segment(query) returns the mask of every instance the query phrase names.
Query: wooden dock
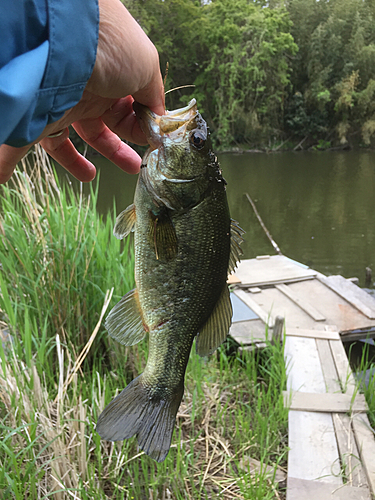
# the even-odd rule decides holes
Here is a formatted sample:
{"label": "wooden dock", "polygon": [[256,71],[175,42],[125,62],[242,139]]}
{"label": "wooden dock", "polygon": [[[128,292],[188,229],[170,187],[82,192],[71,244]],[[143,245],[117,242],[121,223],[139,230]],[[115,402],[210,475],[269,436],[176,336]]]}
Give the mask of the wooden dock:
{"label": "wooden dock", "polygon": [[375,439],[366,414],[367,407],[364,396],[360,394],[348,362],[342,341],[375,336],[375,300],[351,281],[339,276],[327,277],[282,255],[276,255],[242,261],[236,273],[237,282],[232,298],[234,313],[230,335],[246,349],[259,348],[265,343],[265,324],[271,337],[275,324],[280,323],[280,317],[284,318],[285,346],[285,358],[288,374],[287,390],[284,395],[286,404],[289,408],[289,439],[287,500],[369,500],[375,498]]}

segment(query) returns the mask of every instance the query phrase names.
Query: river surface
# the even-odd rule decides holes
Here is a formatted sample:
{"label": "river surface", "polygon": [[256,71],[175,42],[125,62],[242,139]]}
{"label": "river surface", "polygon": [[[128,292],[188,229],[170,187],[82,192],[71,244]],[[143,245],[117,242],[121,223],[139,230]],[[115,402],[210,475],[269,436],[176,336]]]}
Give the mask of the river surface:
{"label": "river surface", "polygon": [[[245,230],[244,258],[251,258],[258,255],[273,254],[274,250],[259,223],[245,195],[246,191],[251,196],[266,226],[284,255],[303,263],[327,275],[340,274],[347,278],[355,276],[359,278],[361,287],[365,285],[365,267],[373,268],[375,278],[375,151],[352,151],[347,152],[308,152],[269,154],[224,154],[219,156],[223,174],[228,183],[227,190],[231,214]],[[100,172],[100,183],[98,209],[103,213],[113,209],[113,199],[119,212],[132,202],[137,176],[129,176],[106,160],[98,156],[91,158]]]}

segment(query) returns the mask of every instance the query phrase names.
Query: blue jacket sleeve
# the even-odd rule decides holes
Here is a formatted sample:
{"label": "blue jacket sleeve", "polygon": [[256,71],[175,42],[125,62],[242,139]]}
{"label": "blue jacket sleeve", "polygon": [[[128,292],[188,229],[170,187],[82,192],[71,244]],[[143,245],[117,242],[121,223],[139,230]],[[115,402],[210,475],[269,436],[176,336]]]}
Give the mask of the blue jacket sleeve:
{"label": "blue jacket sleeve", "polygon": [[0,17],[0,143],[20,147],[33,142],[41,133],[47,124],[57,121],[64,113],[79,101],[94,66],[98,41],[99,19],[98,0],[9,0]]}

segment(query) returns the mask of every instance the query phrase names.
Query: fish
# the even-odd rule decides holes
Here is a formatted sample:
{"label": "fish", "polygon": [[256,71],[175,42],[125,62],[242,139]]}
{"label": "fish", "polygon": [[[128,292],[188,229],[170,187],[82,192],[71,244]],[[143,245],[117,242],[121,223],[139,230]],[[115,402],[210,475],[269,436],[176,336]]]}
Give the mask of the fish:
{"label": "fish", "polygon": [[111,338],[127,346],[135,345],[148,335],[149,349],[147,362],[143,373],[130,382],[122,392],[110,402],[98,418],[96,429],[102,439],[112,441],[124,440],[136,435],[139,448],[157,462],[162,462],[169,452],[178,409],[183,398],[185,373],[194,338],[197,354],[203,357],[211,355],[227,336],[231,324],[232,310],[227,278],[239,262],[244,231],[230,216],[226,193],[226,183],[211,144],[208,127],[198,110],[196,100],[192,99],[187,106],[158,115],[139,103],[133,105],[139,123],[148,140],[149,147],[143,158],[133,202],[117,217],[114,228],[114,235],[121,240],[134,231],[135,265],[135,289],[127,293],[110,312],[104,324]]}

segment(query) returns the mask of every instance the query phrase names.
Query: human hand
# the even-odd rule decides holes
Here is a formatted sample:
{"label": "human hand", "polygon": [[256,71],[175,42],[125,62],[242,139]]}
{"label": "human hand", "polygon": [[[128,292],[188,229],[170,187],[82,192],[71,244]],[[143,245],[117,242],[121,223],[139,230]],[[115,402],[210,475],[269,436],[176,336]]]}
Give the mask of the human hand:
{"label": "human hand", "polygon": [[[131,147],[121,141],[120,137],[135,144],[147,144],[146,139],[137,122],[132,106],[134,99],[147,106],[158,114],[164,114],[164,89],[160,72],[158,55],[155,47],[119,0],[99,0],[100,19],[97,55],[93,72],[80,101],[59,120],[47,126],[35,142],[24,147],[16,148],[4,144],[0,146],[0,183],[6,182],[11,176],[15,167],[33,144],[39,142],[46,152],[78,179],[85,182],[92,180],[96,174],[95,166],[81,155],[75,148],[69,138],[68,126],[72,125],[78,134],[84,141],[128,173],[138,173],[141,159]],[[48,137],[62,131],[61,135]]]}

